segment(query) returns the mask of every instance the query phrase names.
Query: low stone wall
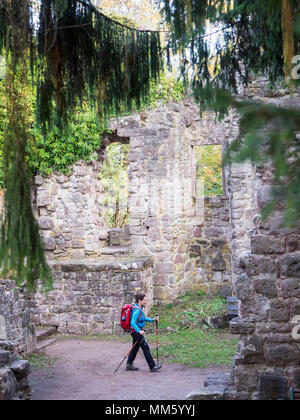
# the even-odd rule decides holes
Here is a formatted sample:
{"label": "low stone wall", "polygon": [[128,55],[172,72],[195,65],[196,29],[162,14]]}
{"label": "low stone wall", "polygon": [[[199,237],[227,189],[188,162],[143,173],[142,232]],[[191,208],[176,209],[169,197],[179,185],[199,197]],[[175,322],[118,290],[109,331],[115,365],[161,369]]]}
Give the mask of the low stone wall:
{"label": "low stone wall", "polygon": [[134,299],[134,295],[140,290],[147,294],[149,304],[147,309],[151,309],[153,301],[152,270],[153,264],[151,258],[128,259],[100,261],[87,260],[83,261],[63,261],[51,264],[54,275],[54,290],[45,295],[37,293],[32,302],[35,307],[35,324],[41,326],[54,326],[58,328],[58,332],[84,335],[121,333],[120,320],[121,307],[126,303],[131,303]]}
{"label": "low stone wall", "polygon": [[29,353],[36,349],[36,341],[35,326],[32,318],[33,314],[30,297],[20,289],[16,287],[15,280],[0,279],[0,340],[8,340],[14,343],[17,352],[20,353],[24,352]]}
{"label": "low stone wall", "polygon": [[28,378],[30,371],[29,361],[17,359],[16,354],[17,354],[17,350],[11,341],[0,341],[0,400],[12,400],[23,399],[28,400],[31,396],[31,389],[29,385]]}

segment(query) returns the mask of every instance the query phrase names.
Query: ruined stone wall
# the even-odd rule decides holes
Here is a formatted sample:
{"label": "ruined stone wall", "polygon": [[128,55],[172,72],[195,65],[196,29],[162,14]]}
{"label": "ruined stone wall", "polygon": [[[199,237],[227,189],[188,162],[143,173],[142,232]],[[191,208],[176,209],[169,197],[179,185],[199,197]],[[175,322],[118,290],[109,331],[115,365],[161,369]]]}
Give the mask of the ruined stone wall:
{"label": "ruined stone wall", "polygon": [[[248,399],[288,399],[288,387],[300,388],[300,270],[300,229],[288,229],[283,227],[283,218],[282,209],[279,202],[276,210],[265,223],[260,220],[262,208],[270,200],[271,194],[272,166],[256,167],[249,164],[231,166],[231,205],[233,232],[232,250],[233,256],[233,273],[234,287],[239,303],[239,318],[231,322],[232,333],[241,334],[234,362],[233,379],[233,392],[229,391],[227,398]],[[267,99],[272,103],[288,107],[300,105],[300,93],[296,92],[293,97],[273,98]],[[237,180],[241,191],[236,192]],[[238,218],[233,217],[236,211],[240,212]]]}
{"label": "ruined stone wall", "polygon": [[192,203],[192,189],[190,155],[190,146],[184,137],[184,121],[181,113],[184,105],[173,104],[146,113],[142,117],[138,114],[112,122],[112,128],[118,129],[118,135],[130,137],[129,174],[130,180],[129,191],[130,231],[132,246],[135,254],[152,256],[154,263],[154,290],[155,298],[163,300],[175,297],[179,289],[188,288],[192,281],[189,260],[188,249],[192,225],[193,208]]}
{"label": "ruined stone wall", "polygon": [[25,360],[21,360],[17,358],[18,352],[14,344],[9,341],[0,341],[0,401],[15,400],[21,399],[22,400],[29,400],[31,396],[31,389],[29,385],[28,377],[30,373],[30,367],[29,362]]}
{"label": "ruined stone wall", "polygon": [[71,167],[69,174],[55,173],[47,177],[36,176],[34,180],[33,197],[33,202],[36,216],[39,223],[48,257],[51,260],[59,257],[80,258],[99,253],[99,250],[105,246],[108,236],[108,229],[105,228],[104,221],[100,216],[101,196],[101,185],[99,179],[99,170],[101,163],[95,159],[89,162],[79,161]]}
{"label": "ruined stone wall", "polygon": [[[172,103],[138,114],[112,121],[111,128],[122,138],[130,138],[129,172],[130,182],[129,189],[130,237],[132,253],[137,256],[152,256],[154,263],[154,289],[155,299],[163,301],[171,300],[180,293],[193,288],[202,288],[210,293],[218,293],[221,289],[229,291],[231,279],[230,243],[231,227],[229,222],[226,177],[224,172],[224,195],[213,200],[195,197],[195,173],[193,151],[193,146],[221,144],[224,149],[232,134],[233,113],[221,123],[216,122],[214,114],[206,113],[200,118],[199,108],[189,98],[181,103]],[[40,225],[49,260],[65,258],[74,259],[92,255],[99,256],[109,253],[118,254],[116,247],[110,250],[105,247],[111,240],[109,230],[100,216],[102,195],[102,187],[98,176],[101,165],[99,161],[86,162],[80,161],[70,169],[70,175],[55,173],[45,178],[36,176],[34,193],[36,213]],[[197,246],[202,247],[201,255],[194,255]]]}
{"label": "ruined stone wall", "polygon": [[193,290],[202,291],[214,295],[220,294],[222,297],[232,296],[231,237],[230,211],[228,197],[217,196],[215,197],[205,197],[204,204],[204,220],[198,223],[193,232],[193,239],[190,248],[190,256],[193,266]]}
{"label": "ruined stone wall", "polygon": [[300,251],[295,251],[299,246],[300,229],[292,232],[280,227],[280,219],[277,212],[267,223],[260,226],[260,234],[251,236],[251,253],[242,256],[239,260],[240,267],[242,271],[235,283],[236,294],[240,302],[239,318],[232,323],[232,332],[241,335],[236,355],[234,361],[234,378],[238,399],[265,399],[288,398],[288,387],[300,388],[299,376],[300,372],[300,336],[298,332],[300,328]]}
{"label": "ruined stone wall", "polygon": [[16,287],[15,281],[7,279],[0,279],[0,340],[13,342],[17,352],[23,352],[28,353],[34,351],[36,347],[36,341],[35,326],[33,322],[33,312],[30,299],[21,289]]}
{"label": "ruined stone wall", "polygon": [[[208,229],[209,218],[214,217],[216,223],[220,215],[219,229],[211,230],[209,240],[224,239],[226,244],[224,251],[227,260],[226,269],[230,270],[228,242],[229,237],[228,216],[212,209],[214,201],[204,201],[204,197],[195,198],[195,178],[192,146],[198,145],[217,144],[225,145],[231,133],[231,116],[224,122],[217,124],[212,114],[206,114],[201,120],[199,109],[187,98],[182,104],[172,103],[147,112],[112,121],[111,128],[117,130],[118,135],[130,138],[129,174],[130,180],[129,193],[130,229],[133,252],[142,255],[150,255],[154,261],[153,281],[155,298],[161,301],[171,300],[183,291],[191,289],[200,283],[230,282],[229,270],[224,276],[220,273],[210,277],[208,274],[195,276],[197,270],[195,260],[191,258],[191,246],[194,246],[193,231],[204,223],[203,214],[210,213],[206,220]],[[218,289],[211,286],[210,291]],[[220,249],[213,258],[221,253]],[[209,208],[204,208],[205,202]]]}
{"label": "ruined stone wall", "polygon": [[133,302],[135,294],[139,291],[146,291],[150,309],[153,303],[152,270],[152,259],[141,259],[127,259],[114,261],[104,260],[63,261],[51,264],[54,275],[54,290],[45,295],[38,293],[32,297],[32,305],[35,309],[35,323],[40,326],[52,326],[57,327],[58,332],[85,335],[120,333],[120,312],[122,305]]}

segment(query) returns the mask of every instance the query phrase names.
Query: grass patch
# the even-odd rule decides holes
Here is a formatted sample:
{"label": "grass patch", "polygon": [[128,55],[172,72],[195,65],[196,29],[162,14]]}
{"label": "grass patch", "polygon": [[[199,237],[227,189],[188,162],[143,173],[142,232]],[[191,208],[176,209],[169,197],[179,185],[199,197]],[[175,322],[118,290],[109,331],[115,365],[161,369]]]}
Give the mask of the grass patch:
{"label": "grass patch", "polygon": [[[160,317],[159,328],[159,353],[161,361],[165,363],[179,363],[197,367],[206,367],[212,365],[231,365],[237,347],[238,339],[229,334],[229,330],[215,330],[208,327],[203,321],[208,317],[226,315],[226,300],[220,297],[212,297],[199,292],[197,293],[188,293],[178,298],[177,301],[171,304],[163,305],[153,308],[151,316],[158,313]],[[150,343],[152,344],[152,354],[156,355],[155,347],[156,343],[156,334],[153,332],[147,335]]]}
{"label": "grass patch", "polygon": [[26,355],[26,359],[30,364],[33,368],[34,367],[41,369],[49,369],[55,365],[57,361],[57,359],[56,358],[52,358],[41,353],[32,353]]}
{"label": "grass patch", "polygon": [[[159,334],[159,356],[161,361],[168,363],[176,363],[185,364],[194,367],[207,367],[213,365],[225,365],[230,366],[232,362],[235,353],[238,340],[223,332],[196,329],[192,330],[186,330],[179,333]],[[155,338],[152,333],[148,338],[152,344],[152,355],[157,356],[154,350],[155,342]]]}
{"label": "grass patch", "polygon": [[185,329],[190,329],[196,327],[205,327],[204,321],[209,317],[226,315],[227,311],[227,307],[226,300],[221,297],[212,297],[202,292],[189,292],[179,297],[174,303],[153,307],[151,312],[153,316],[158,313],[160,317],[160,328],[163,329],[168,327],[178,331]]}

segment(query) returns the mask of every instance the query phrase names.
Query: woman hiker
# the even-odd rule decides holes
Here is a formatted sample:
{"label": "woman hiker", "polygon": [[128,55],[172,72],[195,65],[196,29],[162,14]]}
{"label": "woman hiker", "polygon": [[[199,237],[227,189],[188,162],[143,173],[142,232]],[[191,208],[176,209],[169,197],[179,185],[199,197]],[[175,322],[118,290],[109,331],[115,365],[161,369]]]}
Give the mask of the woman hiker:
{"label": "woman hiker", "polygon": [[137,305],[132,309],[131,322],[131,335],[133,339],[133,347],[129,355],[127,363],[126,370],[131,371],[135,371],[139,369],[133,365],[133,363],[140,348],[142,349],[150,370],[151,372],[155,372],[159,371],[163,367],[160,365],[156,365],[152,356],[150,350],[149,346],[145,338],[145,333],[143,329],[147,321],[152,323],[159,320],[159,317],[151,318],[147,318],[144,312],[144,309],[147,303],[147,299],[145,294],[137,294],[135,297]]}

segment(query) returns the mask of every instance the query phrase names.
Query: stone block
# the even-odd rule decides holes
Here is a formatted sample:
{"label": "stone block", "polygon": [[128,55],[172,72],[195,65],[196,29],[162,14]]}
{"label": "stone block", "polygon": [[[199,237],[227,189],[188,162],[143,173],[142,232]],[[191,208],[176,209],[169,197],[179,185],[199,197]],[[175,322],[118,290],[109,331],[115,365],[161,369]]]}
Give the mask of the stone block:
{"label": "stone block", "polygon": [[300,278],[300,252],[296,252],[298,253],[289,254],[285,256],[282,257],[278,262],[279,269],[282,276]]}
{"label": "stone block", "polygon": [[268,366],[295,366],[299,365],[300,361],[300,351],[296,345],[292,345],[280,343],[275,343],[271,344],[266,344],[264,347],[265,361]]}
{"label": "stone block", "polygon": [[233,290],[232,286],[230,285],[232,284],[227,284],[229,285],[225,285],[221,287],[220,286],[219,293],[221,297],[226,298],[230,296],[232,296]]}
{"label": "stone block", "polygon": [[40,207],[45,207],[51,204],[51,199],[50,195],[46,192],[41,192],[37,197],[37,206]]}
{"label": "stone block", "polygon": [[278,291],[275,279],[257,279],[253,281],[253,284],[255,292],[266,296],[271,298],[273,297],[277,297],[278,293]]}
{"label": "stone block", "polygon": [[243,302],[248,300],[251,296],[252,285],[252,281],[250,277],[245,273],[242,273],[237,279],[235,285],[235,287],[236,297]]}
{"label": "stone block", "polygon": [[77,322],[69,322],[67,323],[66,332],[70,334],[81,335],[87,335],[87,325]]}
{"label": "stone block", "polygon": [[295,298],[300,298],[300,285],[299,276],[298,278],[292,279],[288,279],[282,280],[282,294],[284,298],[294,297]]}
{"label": "stone block", "polygon": [[288,301],[286,300],[281,300],[277,299],[275,300],[271,300],[270,303],[270,320],[273,322],[288,322],[290,318],[290,305]]}
{"label": "stone block", "polygon": [[283,376],[275,376],[271,374],[259,374],[259,400],[288,400],[288,378]]}
{"label": "stone block", "polygon": [[24,328],[25,342],[25,349],[26,353],[31,353],[35,351],[37,346],[37,339],[35,325],[36,324],[30,323]]}
{"label": "stone block", "polygon": [[43,238],[44,247],[46,251],[51,251],[55,250],[56,242],[55,244],[55,239],[52,237],[45,237],[47,238]]}
{"label": "stone block", "polygon": [[101,229],[99,232],[99,240],[104,241],[106,241],[107,240],[109,235],[108,233],[108,229]]}
{"label": "stone block", "polygon": [[212,238],[218,238],[224,234],[224,229],[222,228],[212,227],[208,227],[204,229],[204,234],[203,236],[209,239]]}
{"label": "stone block", "polygon": [[239,309],[239,314],[242,319],[248,322],[267,322],[269,315],[269,302],[268,298],[260,295],[250,294],[248,298],[245,297]]}
{"label": "stone block", "polygon": [[231,378],[231,374],[229,373],[219,373],[217,374],[212,374],[207,377],[204,382],[204,386],[206,387],[213,386],[227,386]]}
{"label": "stone block", "polygon": [[287,251],[290,253],[297,252],[295,251],[300,251],[300,235],[294,234],[290,235],[288,235],[287,240]]}
{"label": "stone block", "polygon": [[88,306],[92,305],[92,301],[91,296],[78,296],[76,302],[77,305],[84,306]]}
{"label": "stone block", "polygon": [[237,318],[232,319],[229,324],[231,334],[235,334],[239,335],[244,334],[253,334],[255,330],[255,324],[252,323],[242,322],[240,318],[239,317],[235,317]]}
{"label": "stone block", "polygon": [[28,377],[31,371],[30,370],[30,365],[28,361],[26,360],[16,360],[10,365],[10,369],[11,369],[15,376],[18,381],[26,377]]}
{"label": "stone block", "polygon": [[15,344],[9,341],[5,340],[2,341],[0,338],[0,350],[4,350],[8,351],[12,353],[16,353],[14,352],[16,351]]}
{"label": "stone block", "polygon": [[39,186],[43,185],[44,181],[43,177],[39,175],[38,174],[35,178],[35,184]]}
{"label": "stone block", "polygon": [[300,367],[295,369],[294,369],[292,373],[292,383],[294,388],[300,389]]}
{"label": "stone block", "polygon": [[278,238],[271,236],[260,235],[256,235],[251,237],[251,250],[253,254],[281,254],[285,252],[285,238]]}
{"label": "stone block", "polygon": [[[8,338],[7,335],[6,319],[5,319],[4,315],[0,315],[0,340],[6,340]],[[0,304],[3,303],[5,303],[4,299],[4,295],[2,295],[1,294],[1,291],[0,294]],[[2,296],[2,300],[1,297],[1,296]],[[0,348],[1,350],[1,346]]]}
{"label": "stone block", "polygon": [[17,394],[18,385],[15,377],[11,370],[8,368],[2,368],[4,369],[0,369],[0,401],[7,400],[11,400],[15,398]]}
{"label": "stone block", "polygon": [[248,260],[248,263],[245,269],[249,277],[256,276],[263,274],[274,274],[276,271],[276,266],[273,259],[260,256],[251,255]]}
{"label": "stone block", "polygon": [[236,365],[234,368],[234,378],[235,386],[239,393],[247,393],[248,395],[252,392],[257,391],[258,387],[258,374],[257,370],[254,365],[244,365],[240,364],[242,365]]}
{"label": "stone block", "polygon": [[2,368],[8,365],[9,365],[11,352],[4,350],[0,350],[0,368]]}
{"label": "stone block", "polygon": [[212,270],[217,271],[225,271],[226,269],[226,263],[221,254],[219,254],[213,258],[212,263]]}
{"label": "stone block", "polygon": [[236,354],[234,359],[236,364],[247,364],[245,365],[251,364],[264,363],[263,342],[258,336],[253,335],[244,337],[246,336],[241,337],[238,345]]}
{"label": "stone block", "polygon": [[161,263],[157,263],[157,273],[160,274],[170,274],[174,272],[175,271],[175,267],[173,263],[159,262]]}
{"label": "stone block", "polygon": [[258,205],[261,210],[266,204],[272,200],[272,187],[270,186],[263,186],[257,189],[257,195]]}
{"label": "stone block", "polygon": [[52,218],[48,216],[43,216],[39,218],[39,225],[41,229],[54,229],[54,222]]}
{"label": "stone block", "polygon": [[84,229],[80,228],[76,228],[71,230],[71,235],[73,239],[83,239],[85,237],[85,233]]}
{"label": "stone block", "polygon": [[222,386],[217,386],[201,387],[189,393],[185,398],[185,400],[197,400],[199,401],[214,400],[216,401],[224,399],[224,395],[225,387],[221,385]]}
{"label": "stone block", "polygon": [[190,256],[191,258],[201,256],[202,252],[201,250],[201,246],[199,245],[192,245],[190,248]]}

